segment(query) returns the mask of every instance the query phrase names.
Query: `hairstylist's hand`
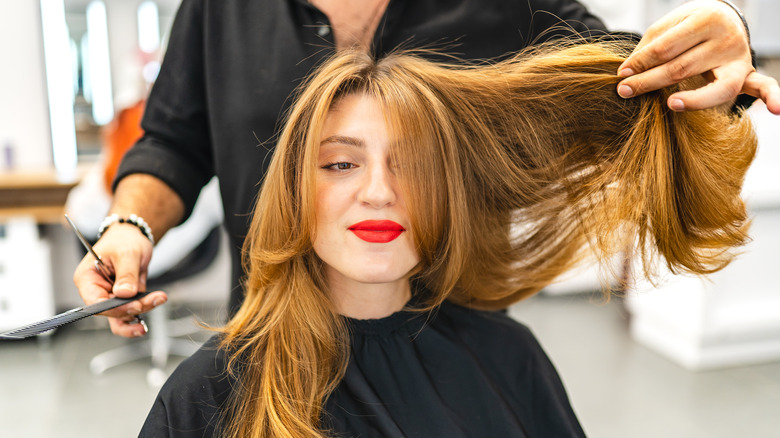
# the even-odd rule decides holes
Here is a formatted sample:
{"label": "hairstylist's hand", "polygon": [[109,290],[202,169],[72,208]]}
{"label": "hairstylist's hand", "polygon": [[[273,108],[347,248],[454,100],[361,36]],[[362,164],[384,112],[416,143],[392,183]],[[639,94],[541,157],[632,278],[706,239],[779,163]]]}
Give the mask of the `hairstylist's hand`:
{"label": "hairstylist's hand", "polygon": [[[140,291],[145,291],[147,270],[153,247],[150,241],[134,225],[115,223],[107,229],[94,248],[108,268],[114,271],[116,279],[113,285],[101,276],[94,267],[94,258],[88,253],[74,272],[74,281],[84,302],[88,305],[107,299],[112,295],[127,298],[134,296]],[[101,314],[109,317],[110,328],[114,334],[125,337],[137,337],[145,334],[143,325],[136,323],[135,316],[144,313],[165,302],[168,298],[164,292],[159,291]]]}
{"label": "hairstylist's hand", "polygon": [[744,93],[760,98],[773,114],[780,114],[780,87],[775,79],[757,73],[752,65],[747,33],[739,16],[730,6],[718,0],[697,0],[685,4],[663,17],[649,28],[632,54],[618,69],[618,75],[626,78],[618,84],[618,93],[626,98],[662,88],[701,74],[710,82],[699,89],[679,92],[669,96],[668,106],[675,111],[704,109],[730,102],[739,94]]}

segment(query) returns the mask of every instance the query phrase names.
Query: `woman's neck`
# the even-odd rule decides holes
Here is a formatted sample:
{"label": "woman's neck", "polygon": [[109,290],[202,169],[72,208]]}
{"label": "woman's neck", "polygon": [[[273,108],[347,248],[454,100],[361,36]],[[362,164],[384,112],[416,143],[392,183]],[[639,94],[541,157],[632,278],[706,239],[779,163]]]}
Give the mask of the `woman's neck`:
{"label": "woman's neck", "polygon": [[329,281],[330,294],[336,310],[341,315],[355,319],[377,319],[389,316],[396,312],[402,310],[411,297],[411,289],[408,279],[398,282],[377,284],[357,283],[342,279],[339,281]]}

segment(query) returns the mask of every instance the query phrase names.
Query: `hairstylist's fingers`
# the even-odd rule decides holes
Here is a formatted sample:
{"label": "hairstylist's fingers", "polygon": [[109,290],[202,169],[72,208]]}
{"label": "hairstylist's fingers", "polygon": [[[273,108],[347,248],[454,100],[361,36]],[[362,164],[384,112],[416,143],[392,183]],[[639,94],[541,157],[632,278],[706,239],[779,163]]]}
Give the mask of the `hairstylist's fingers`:
{"label": "hairstylist's fingers", "polygon": [[135,337],[144,335],[146,333],[145,326],[138,323],[137,316],[150,311],[156,307],[167,302],[167,295],[161,291],[156,291],[140,299],[111,310],[100,314],[105,315],[110,312],[115,316],[108,318],[111,330],[115,335],[126,337]]}
{"label": "hairstylist's fingers", "polygon": [[626,77],[647,71],[667,63],[708,39],[700,30],[684,22],[671,27],[654,37],[643,37],[632,54],[624,61],[618,69],[618,75]]}
{"label": "hairstylist's fingers", "polygon": [[[112,289],[112,283],[105,279],[94,267],[95,260],[90,254],[84,257],[74,273],[73,279],[85,304],[90,305],[107,299],[113,296]],[[112,318],[125,318],[146,312],[168,300],[164,292],[156,292],[143,298],[103,312],[100,315]],[[145,285],[146,275],[144,272],[140,277]]]}
{"label": "hairstylist's fingers", "polygon": [[112,263],[115,274],[115,282],[113,286],[113,292],[116,296],[124,298],[129,298],[135,295],[139,290],[142,291],[145,286],[139,283],[141,279],[142,255],[128,248],[120,251],[116,253]]}
{"label": "hairstylist's fingers", "polygon": [[156,291],[141,298],[129,302],[114,309],[102,313],[99,315],[122,318],[133,317],[148,312],[161,305],[167,302],[167,294],[162,291]]}
{"label": "hairstylist's fingers", "polygon": [[112,333],[116,335],[129,338],[142,336],[146,334],[146,330],[143,324],[139,323],[137,319],[133,316],[128,316],[123,318],[109,318],[109,323]]}
{"label": "hairstylist's fingers", "polygon": [[635,96],[670,85],[705,72],[734,63],[744,64],[744,74],[752,70],[747,34],[738,15],[727,5],[720,2],[708,1],[693,1],[682,6],[661,19],[642,40],[635,50],[618,69],[618,75],[627,78],[618,85],[618,94],[625,97]]}
{"label": "hairstylist's fingers", "polygon": [[[712,70],[721,66],[722,59],[710,56],[710,49],[706,43],[660,66],[622,80],[617,87],[618,94],[622,97],[627,98],[636,96],[678,83],[684,80]],[[751,70],[752,66],[747,64],[742,72],[742,79]]]}
{"label": "hairstylist's fingers", "polygon": [[94,267],[95,258],[87,254],[79,264],[74,272],[73,280],[85,304],[89,305],[109,298],[112,288],[112,284],[101,275]]}
{"label": "hairstylist's fingers", "polygon": [[112,291],[117,297],[128,298],[133,297],[140,291],[145,291],[145,285],[146,273],[153,249],[151,242],[134,226],[126,224],[113,224],[104,234],[95,246],[96,251],[101,255],[105,263],[114,271],[115,279]]}
{"label": "hairstylist's fingers", "polygon": [[678,24],[692,13],[692,3],[686,3],[666,14],[649,26],[643,34],[641,39],[635,48],[634,53],[640,50],[650,43],[658,38],[671,28]]}
{"label": "hairstylist's fingers", "polygon": [[743,85],[742,92],[758,98],[765,102],[768,110],[773,114],[780,115],[780,87],[777,80],[756,72],[752,72],[746,79]]}
{"label": "hairstylist's fingers", "polygon": [[667,103],[670,108],[675,111],[698,110],[710,108],[724,104],[730,104],[736,96],[740,93],[743,79],[739,76],[732,75],[725,77],[718,77],[713,81],[703,87],[693,90],[687,90],[672,94],[668,99]]}
{"label": "hairstylist's fingers", "polygon": [[[102,276],[94,267],[95,259],[89,254],[84,257],[74,273],[74,283],[77,287],[82,298],[87,306],[108,299],[113,296],[112,289],[113,285]],[[101,313],[102,316],[115,317],[124,317],[130,314],[137,314],[142,312],[142,304],[131,302],[115,308]]]}
{"label": "hairstylist's fingers", "polygon": [[168,298],[166,293],[162,291],[155,291],[140,299],[136,301],[141,307],[141,313],[131,313],[131,317],[142,313],[146,313],[163,304],[167,301]]}

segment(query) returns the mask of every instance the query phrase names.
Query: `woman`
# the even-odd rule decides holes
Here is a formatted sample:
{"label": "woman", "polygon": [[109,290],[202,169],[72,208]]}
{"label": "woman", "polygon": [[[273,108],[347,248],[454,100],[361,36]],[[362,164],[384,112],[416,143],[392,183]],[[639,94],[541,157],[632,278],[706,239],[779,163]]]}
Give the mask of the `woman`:
{"label": "woman", "polygon": [[179,367],[160,393],[141,435],[202,436],[583,436],[555,370],[526,327],[495,311],[532,294],[578,263],[585,251],[606,259],[635,244],[649,273],[658,255],[674,270],[708,274],[729,262],[729,249],[746,241],[747,216],[739,194],[743,177],[757,146],[749,122],[722,110],[674,113],[664,106],[671,89],[627,101],[615,95],[616,69],[631,51],[622,43],[608,42],[542,48],[502,62],[469,67],[435,64],[410,54],[396,54],[377,61],[362,53],[340,53],[309,78],[291,110],[261,192],[245,248],[248,277],[246,303],[218,336]]}

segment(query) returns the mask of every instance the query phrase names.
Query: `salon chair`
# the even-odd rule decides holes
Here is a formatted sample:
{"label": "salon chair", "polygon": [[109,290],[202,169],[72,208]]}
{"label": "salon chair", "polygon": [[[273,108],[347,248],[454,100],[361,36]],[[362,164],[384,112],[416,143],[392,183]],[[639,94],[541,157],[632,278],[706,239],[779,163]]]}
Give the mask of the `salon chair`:
{"label": "salon chair", "polygon": [[[92,358],[89,365],[91,371],[95,374],[100,374],[111,368],[145,358],[151,358],[152,367],[147,373],[147,383],[153,387],[159,387],[167,377],[165,369],[171,355],[187,357],[194,353],[200,347],[193,340],[176,338],[194,333],[198,329],[191,316],[176,320],[171,320],[169,304],[163,304],[143,316],[149,327],[149,332],[144,339],[99,354]],[[201,243],[171,268],[159,275],[147,279],[147,290],[175,290],[177,283],[195,276],[204,271],[216,258],[219,252],[221,237],[221,230],[218,224],[209,232]]]}

